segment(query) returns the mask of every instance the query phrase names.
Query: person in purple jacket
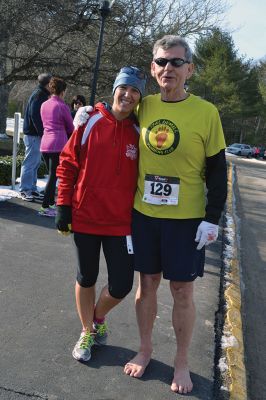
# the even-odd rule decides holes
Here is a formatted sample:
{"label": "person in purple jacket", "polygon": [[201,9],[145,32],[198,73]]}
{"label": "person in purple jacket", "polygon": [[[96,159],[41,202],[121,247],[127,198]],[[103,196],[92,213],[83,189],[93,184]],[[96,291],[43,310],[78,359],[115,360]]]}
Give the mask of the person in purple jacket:
{"label": "person in purple jacket", "polygon": [[41,209],[38,211],[40,216],[55,217],[56,213],[55,199],[56,181],[56,169],[59,163],[59,156],[63,148],[74,129],[72,117],[68,106],[65,104],[64,99],[67,83],[60,77],[54,77],[50,80],[49,89],[52,95],[50,99],[44,102],[41,107],[41,114],[44,130],[41,142],[40,149],[49,174]]}

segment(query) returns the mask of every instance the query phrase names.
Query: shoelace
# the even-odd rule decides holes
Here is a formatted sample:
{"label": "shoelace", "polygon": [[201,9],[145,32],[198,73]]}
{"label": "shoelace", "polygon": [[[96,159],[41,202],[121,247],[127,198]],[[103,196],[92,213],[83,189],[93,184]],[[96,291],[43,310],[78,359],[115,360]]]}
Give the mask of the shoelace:
{"label": "shoelace", "polygon": [[98,334],[101,336],[103,336],[107,331],[107,323],[105,322],[102,324],[98,324],[96,325],[97,333]]}
{"label": "shoelace", "polygon": [[92,346],[94,344],[94,340],[90,332],[88,331],[87,331],[84,336],[83,336],[81,341],[80,348],[84,349],[88,349],[87,348]]}

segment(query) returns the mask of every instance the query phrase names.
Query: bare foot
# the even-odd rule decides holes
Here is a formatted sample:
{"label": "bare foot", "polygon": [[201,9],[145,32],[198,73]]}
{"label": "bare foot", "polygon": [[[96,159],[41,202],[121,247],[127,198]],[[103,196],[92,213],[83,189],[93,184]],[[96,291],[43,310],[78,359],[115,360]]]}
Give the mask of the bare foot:
{"label": "bare foot", "polygon": [[189,370],[187,366],[177,366],[179,367],[175,367],[174,376],[171,386],[171,390],[178,393],[182,394],[186,394],[192,391],[193,385],[192,380],[191,382],[190,374]]}
{"label": "bare foot", "polygon": [[133,377],[140,378],[144,373],[146,368],[150,361],[151,357],[151,353],[149,353],[139,352],[131,361],[126,364],[124,368],[124,372],[128,375]]}

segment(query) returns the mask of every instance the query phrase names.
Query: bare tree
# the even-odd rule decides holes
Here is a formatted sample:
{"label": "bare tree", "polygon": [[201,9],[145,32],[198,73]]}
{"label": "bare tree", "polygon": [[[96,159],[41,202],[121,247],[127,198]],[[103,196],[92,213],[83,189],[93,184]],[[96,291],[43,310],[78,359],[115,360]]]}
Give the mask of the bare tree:
{"label": "bare tree", "polygon": [[[196,38],[214,28],[219,22],[226,8],[224,1],[208,0],[183,0],[179,1],[175,0],[144,0],[140,1],[134,0],[116,2],[116,12],[110,23],[106,38],[106,45],[103,53],[101,65],[105,73],[102,77],[109,71],[117,70],[123,64],[131,64],[144,67],[149,72],[154,41],[166,34],[173,34],[185,36],[189,39]],[[156,87],[151,79],[148,81],[148,90],[153,91]],[[105,82],[104,87],[108,88],[108,82]]]}
{"label": "bare tree", "polygon": [[[5,131],[7,104],[10,91],[15,82],[20,81],[35,80],[39,72],[48,71],[63,76],[70,84],[83,86],[87,94],[90,90],[97,47],[100,21],[99,22],[98,1],[66,0],[7,0],[5,4],[2,0],[0,4],[0,105],[0,133]],[[98,95],[106,96],[110,91],[110,87],[115,73],[122,65],[131,64],[141,66],[148,70],[151,58],[152,45],[155,40],[164,34],[180,34],[189,38],[203,34],[218,23],[218,18],[224,11],[223,0],[116,0],[110,16],[106,20],[104,41],[97,89]],[[148,90],[152,89],[151,81]]]}
{"label": "bare tree", "polygon": [[49,71],[59,73],[63,71],[67,76],[74,77],[79,67],[73,62],[78,50],[78,43],[73,42],[72,36],[79,32],[93,32],[93,26],[96,21],[97,5],[95,1],[41,0],[9,0],[0,4],[0,20],[1,24],[0,35],[0,133],[4,133],[6,128],[7,104],[10,91],[16,81],[35,80],[38,74],[43,71]]}

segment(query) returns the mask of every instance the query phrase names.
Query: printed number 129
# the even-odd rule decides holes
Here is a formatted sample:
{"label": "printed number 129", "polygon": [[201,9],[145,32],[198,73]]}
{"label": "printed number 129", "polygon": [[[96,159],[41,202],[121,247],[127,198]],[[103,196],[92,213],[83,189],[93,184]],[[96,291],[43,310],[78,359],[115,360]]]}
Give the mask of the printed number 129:
{"label": "printed number 129", "polygon": [[151,183],[151,192],[149,192],[153,195],[160,195],[168,196],[171,194],[172,190],[171,185],[167,184],[163,184],[159,182],[153,183],[155,182]]}

